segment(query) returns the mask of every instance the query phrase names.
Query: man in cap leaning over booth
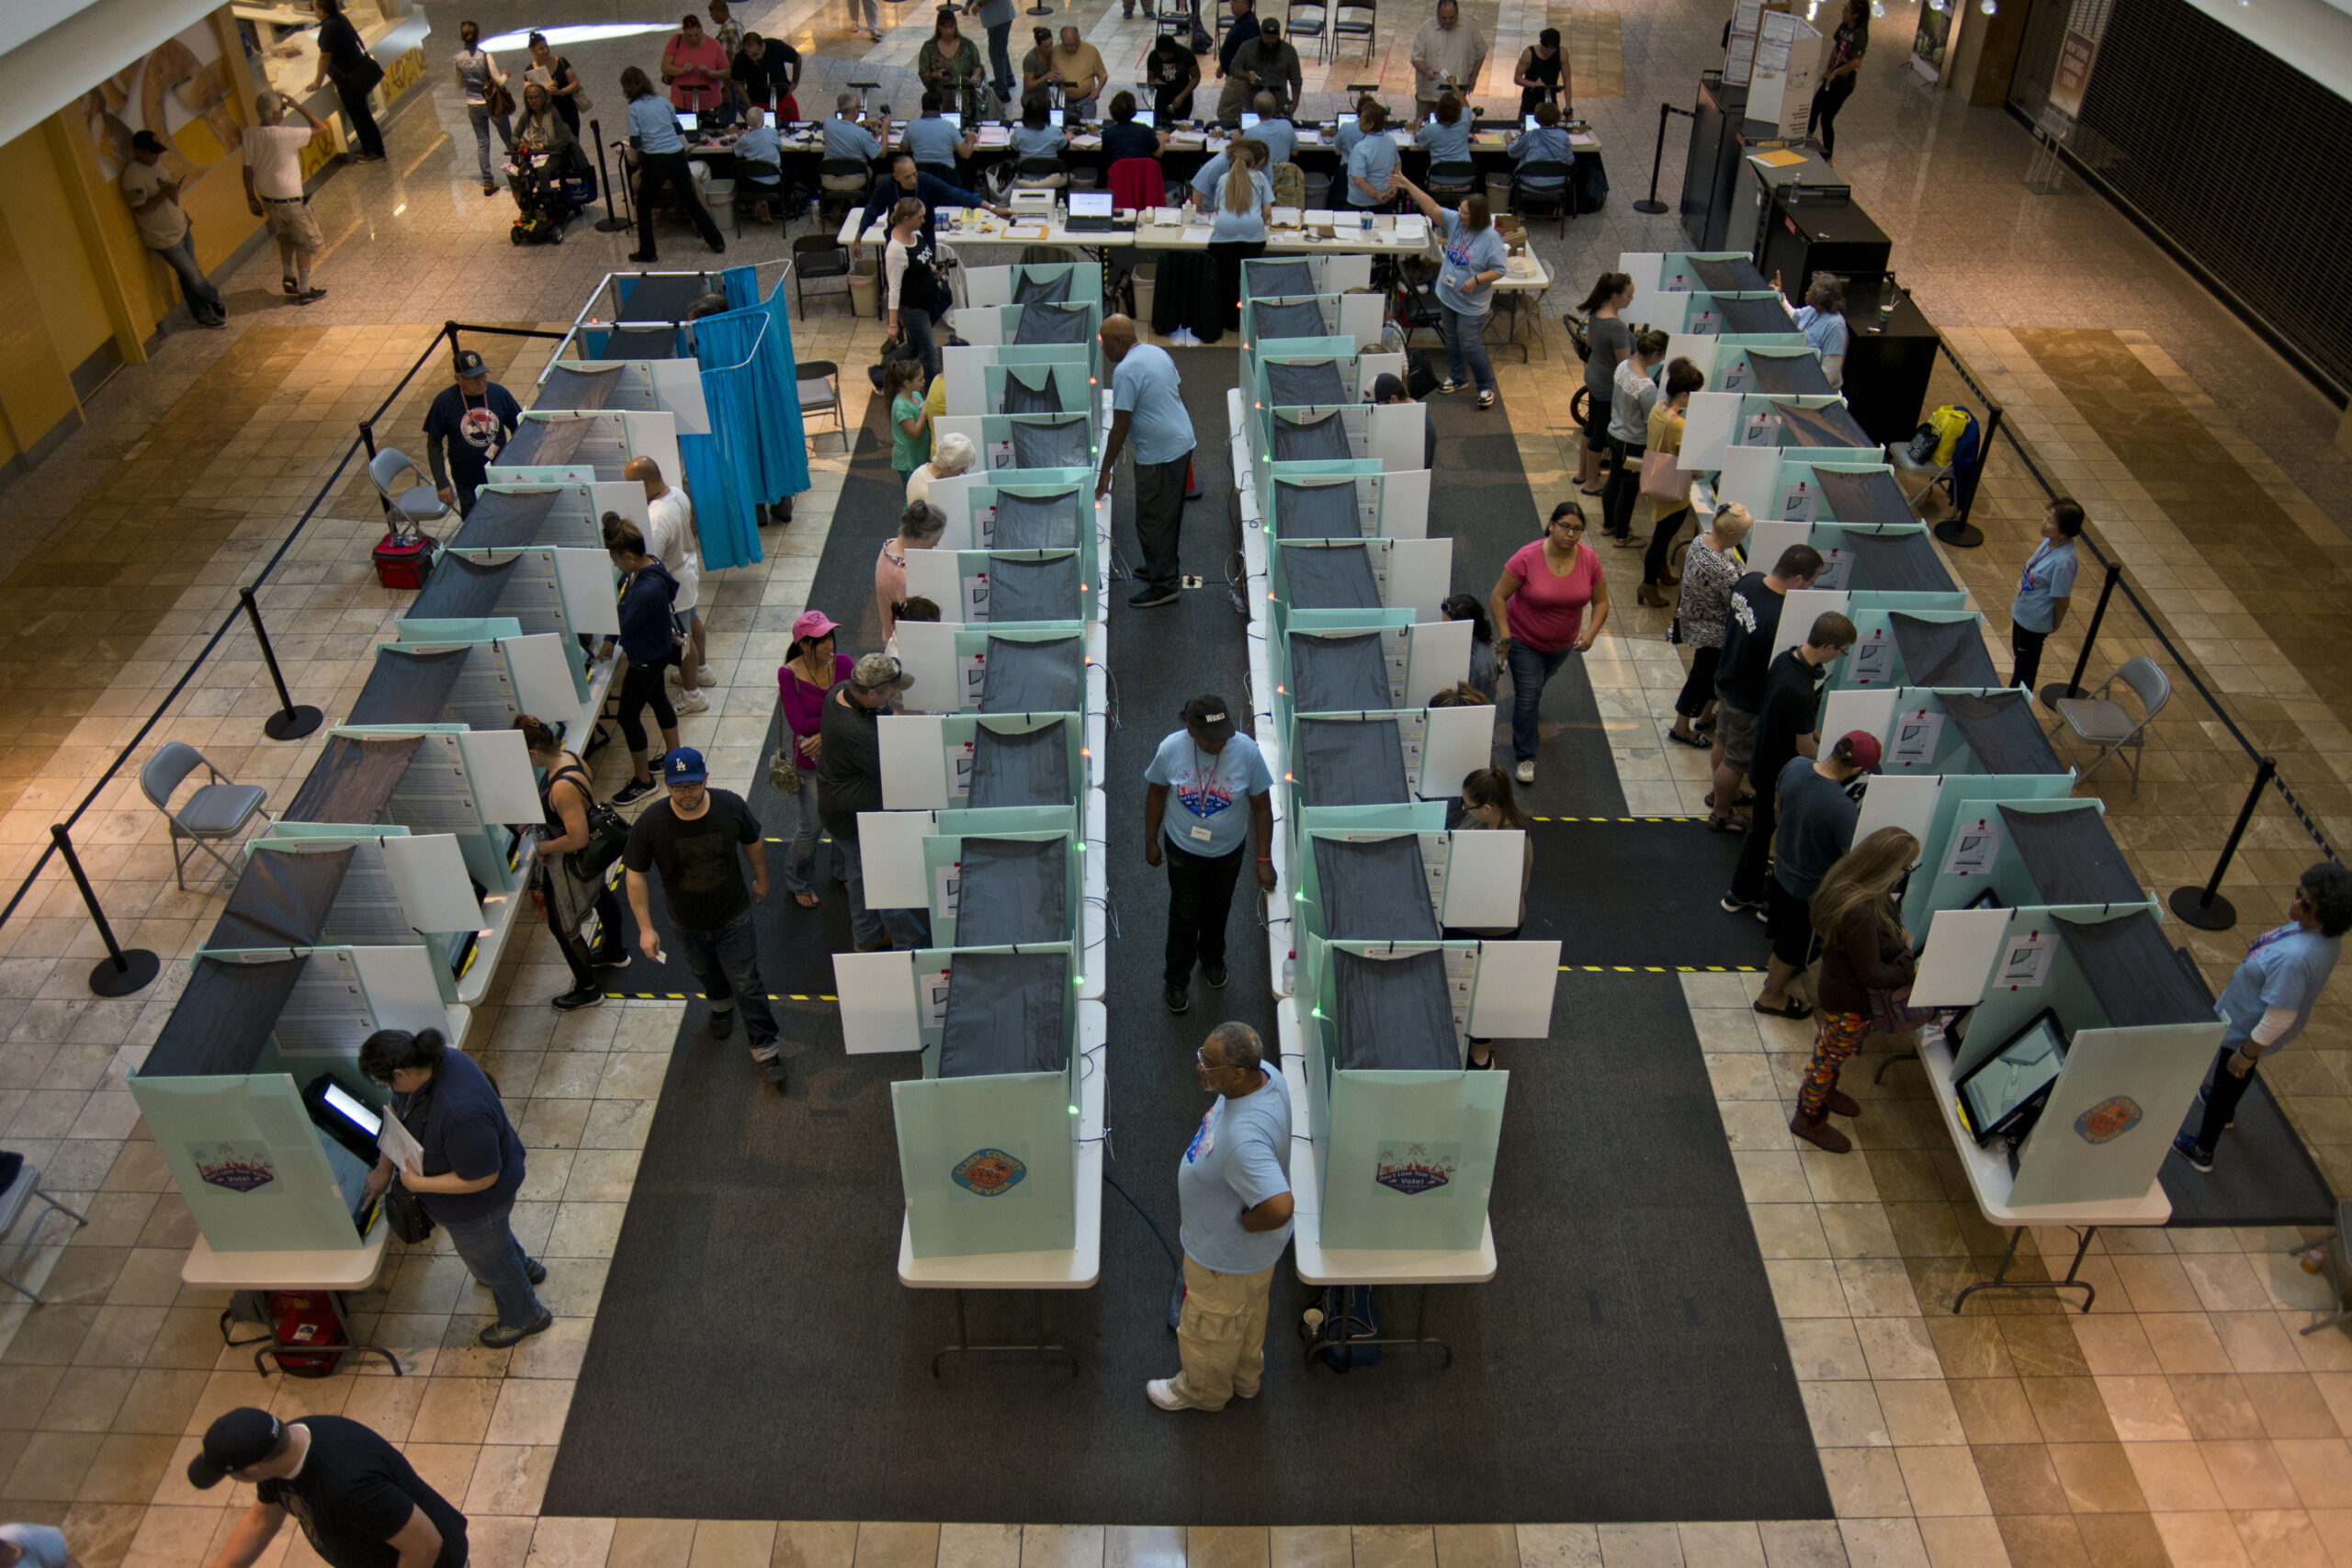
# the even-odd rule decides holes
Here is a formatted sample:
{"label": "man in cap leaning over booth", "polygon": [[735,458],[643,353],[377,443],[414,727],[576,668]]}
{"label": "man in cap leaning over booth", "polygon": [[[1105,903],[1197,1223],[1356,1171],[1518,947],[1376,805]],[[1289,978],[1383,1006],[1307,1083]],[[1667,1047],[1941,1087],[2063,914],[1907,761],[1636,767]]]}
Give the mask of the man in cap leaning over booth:
{"label": "man in cap leaning over booth", "polygon": [[185,1472],[191,1486],[209,1491],[225,1479],[253,1485],[254,1496],[210,1568],[249,1568],[263,1555],[288,1514],[295,1518],[314,1553],[330,1568],[465,1568],[469,1553],[466,1517],[421,1479],[400,1451],[370,1427],[340,1416],[312,1416],[284,1422],[259,1408],[240,1407],[213,1420]]}

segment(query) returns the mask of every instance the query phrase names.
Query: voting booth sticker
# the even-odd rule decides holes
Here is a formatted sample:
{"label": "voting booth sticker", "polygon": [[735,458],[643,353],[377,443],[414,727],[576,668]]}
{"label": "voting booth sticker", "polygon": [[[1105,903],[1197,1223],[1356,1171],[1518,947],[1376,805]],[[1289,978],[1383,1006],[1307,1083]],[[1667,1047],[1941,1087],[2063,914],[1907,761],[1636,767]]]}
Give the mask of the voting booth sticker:
{"label": "voting booth sticker", "polygon": [[1716,389],[1724,393],[1736,395],[1744,394],[1749,389],[1750,372],[1747,361],[1743,356],[1734,367],[1724,374]]}
{"label": "voting booth sticker", "polygon": [[962,675],[962,685],[967,705],[978,706],[983,694],[985,682],[985,653],[974,653],[958,659]]}
{"label": "voting booth sticker", "polygon": [[202,1181],[235,1193],[249,1193],[274,1181],[276,1173],[271,1149],[265,1141],[188,1144],[186,1149]]}
{"label": "voting booth sticker", "polygon": [[1928,766],[1932,762],[1946,716],[1938,712],[1922,709],[1897,717],[1887,761],[1893,765],[1916,768]]}
{"label": "voting booth sticker", "polygon": [[1780,520],[1798,522],[1809,525],[1815,521],[1819,493],[1811,490],[1809,480],[1801,479],[1784,488],[1778,515]]}
{"label": "voting booth sticker", "polygon": [[2005,828],[1997,818],[1979,818],[1973,822],[1959,826],[1951,838],[1944,868],[1944,874],[1957,876],[1984,875],[1990,874],[2003,840]]}
{"label": "voting booth sticker", "polygon": [[966,741],[951,749],[950,796],[954,799],[966,799],[970,795],[975,761],[976,742]]}
{"label": "voting booth sticker", "polygon": [[1711,310],[1702,310],[1692,314],[1686,328],[1687,333],[1691,335],[1720,335],[1720,321],[1717,313]]}
{"label": "voting booth sticker", "polygon": [[2130,1097],[2119,1095],[2101,1101],[2084,1111],[2074,1122],[2074,1130],[2086,1143],[2097,1145],[2111,1142],[2139,1124],[2145,1115],[2141,1106]]}
{"label": "voting booth sticker", "polygon": [[989,467],[992,469],[1012,469],[1014,466],[1012,442],[1008,438],[990,443],[989,449]]}
{"label": "voting booth sticker", "polygon": [[2006,945],[1994,984],[2012,989],[2039,988],[2044,984],[2054,948],[2051,933],[2035,931],[2010,939]]}
{"label": "voting booth sticker", "polygon": [[1823,552],[1823,564],[1814,584],[1815,590],[1826,592],[1844,591],[1852,558],[1842,547],[1834,547]]}
{"label": "voting booth sticker", "polygon": [[1024,1162],[1006,1150],[990,1147],[975,1151],[952,1167],[950,1177],[957,1186],[982,1198],[995,1198],[1009,1192],[1024,1179],[1028,1170]]}
{"label": "voting booth sticker", "polygon": [[950,981],[950,970],[943,968],[934,972],[917,976],[918,997],[923,1017],[922,1029],[944,1029]]}
{"label": "voting booth sticker", "polygon": [[1894,645],[1883,628],[1877,628],[1853,648],[1849,673],[1849,682],[1858,686],[1887,683],[1892,679],[1892,659]]}
{"label": "voting booth sticker", "polygon": [[1758,447],[1777,446],[1781,419],[1776,413],[1759,412],[1747,417],[1743,423],[1738,446]]}
{"label": "voting booth sticker", "polygon": [[1378,1184],[1409,1197],[1419,1195],[1449,1185],[1459,1167],[1460,1146],[1459,1143],[1424,1143],[1396,1144],[1385,1142],[1379,1145],[1375,1157],[1374,1179]]}

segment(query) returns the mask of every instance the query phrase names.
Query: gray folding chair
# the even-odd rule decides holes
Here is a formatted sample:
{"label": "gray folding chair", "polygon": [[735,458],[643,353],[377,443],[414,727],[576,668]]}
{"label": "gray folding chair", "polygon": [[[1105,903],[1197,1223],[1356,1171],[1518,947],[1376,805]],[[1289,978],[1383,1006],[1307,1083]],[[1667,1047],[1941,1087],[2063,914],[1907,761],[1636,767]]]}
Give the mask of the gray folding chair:
{"label": "gray folding chair", "polygon": [[[262,807],[267,793],[259,786],[239,785],[220,773],[194,747],[176,741],[165,743],[140,772],[141,790],[170,823],[178,886],[185,889],[184,865],[196,849],[208,853],[234,877],[238,868],[212,847],[212,841],[241,839],[253,818],[259,815],[266,824],[273,819]],[[178,786],[199,767],[210,776],[175,811],[169,801]],[[179,840],[190,840],[193,850],[180,850]]]}
{"label": "gray folding chair", "polygon": [[[13,1180],[0,1193],[0,1236],[5,1236],[15,1224],[28,1203],[34,1199],[73,1220],[77,1229],[87,1224],[85,1216],[63,1206],[40,1188],[38,1168],[28,1162],[19,1165]],[[46,1304],[41,1296],[19,1280],[23,1261],[33,1247],[41,1222],[37,1218],[27,1224],[5,1274],[0,1272],[0,1280],[38,1305]]]}
{"label": "gray folding chair", "polygon": [[[2084,698],[2061,698],[2055,705],[2064,731],[2103,749],[2098,756],[2078,776],[2078,783],[2116,754],[2129,747],[2132,756],[2132,797],[2136,798],[2145,733],[2172,695],[2169,679],[2153,660],[2142,655],[2126,661],[2098,688]],[[2143,711],[2135,721],[2127,707],[2109,695],[2119,681],[2134,694]],[[2059,739],[2059,730],[2052,730],[2052,739]]]}
{"label": "gray folding chair", "polygon": [[[2306,1337],[2352,1319],[2352,1200],[2338,1202],[2333,1235],[2322,1240],[2323,1275],[2330,1284],[2335,1310],[2332,1314],[2300,1330]],[[2290,1250],[2299,1254],[2311,1248],[2298,1247]]]}
{"label": "gray folding chair", "polygon": [[[453,508],[439,500],[437,491],[416,463],[398,449],[387,447],[378,452],[368,464],[368,475],[387,505],[401,524],[419,524],[449,516]],[[417,483],[402,482],[411,476]]]}
{"label": "gray folding chair", "polygon": [[845,452],[849,447],[841,400],[838,366],[831,361],[811,360],[802,362],[796,367],[797,388],[804,422],[804,431],[811,415],[830,415],[842,437]]}

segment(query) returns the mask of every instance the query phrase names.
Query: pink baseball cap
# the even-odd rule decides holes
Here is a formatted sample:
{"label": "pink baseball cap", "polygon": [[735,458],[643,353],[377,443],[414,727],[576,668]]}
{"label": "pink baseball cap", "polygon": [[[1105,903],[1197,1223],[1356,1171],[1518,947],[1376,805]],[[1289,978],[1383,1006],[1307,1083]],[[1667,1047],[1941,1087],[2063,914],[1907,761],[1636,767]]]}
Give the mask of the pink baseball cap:
{"label": "pink baseball cap", "polygon": [[811,609],[802,613],[793,623],[792,635],[796,640],[814,641],[838,630],[838,624],[828,617],[820,611]]}

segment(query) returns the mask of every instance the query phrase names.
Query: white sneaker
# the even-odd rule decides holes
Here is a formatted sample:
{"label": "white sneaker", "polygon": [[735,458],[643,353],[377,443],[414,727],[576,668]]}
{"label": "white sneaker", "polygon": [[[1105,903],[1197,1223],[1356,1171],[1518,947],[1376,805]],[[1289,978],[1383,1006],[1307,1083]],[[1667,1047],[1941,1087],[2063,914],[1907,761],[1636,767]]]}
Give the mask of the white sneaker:
{"label": "white sneaker", "polygon": [[697,682],[698,687],[707,688],[714,687],[717,683],[713,673],[707,665],[699,665],[696,671]]}
{"label": "white sneaker", "polygon": [[1451,394],[1455,393],[1463,389],[1466,384],[1448,379],[1439,385],[1437,391],[1442,394]]}
{"label": "white sneaker", "polygon": [[1174,1379],[1157,1379],[1147,1382],[1146,1393],[1155,1405],[1161,1409],[1173,1412],[1199,1408],[1182,1398],[1174,1391]]}
{"label": "white sneaker", "polygon": [[1535,766],[1532,761],[1522,761],[1517,763],[1514,773],[1515,779],[1521,784],[1532,784],[1535,778]]}
{"label": "white sneaker", "polygon": [[708,699],[699,690],[682,693],[673,703],[673,710],[680,714],[694,714],[707,712],[709,706]]}

